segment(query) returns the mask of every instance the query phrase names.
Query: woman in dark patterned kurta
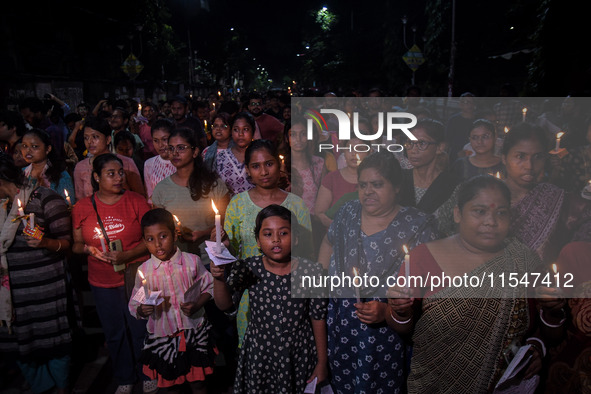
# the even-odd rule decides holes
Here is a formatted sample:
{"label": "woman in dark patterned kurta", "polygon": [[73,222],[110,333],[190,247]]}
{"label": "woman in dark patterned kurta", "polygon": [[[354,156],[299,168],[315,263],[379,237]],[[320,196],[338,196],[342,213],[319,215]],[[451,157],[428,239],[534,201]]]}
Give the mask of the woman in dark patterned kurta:
{"label": "woman in dark patterned kurta", "polygon": [[[389,276],[395,276],[404,258],[403,244],[410,248],[436,238],[436,226],[434,218],[411,207],[401,207],[396,202],[398,189],[402,178],[400,165],[392,154],[384,152],[373,154],[365,159],[358,168],[359,180],[359,200],[349,202],[339,210],[324,242],[333,247],[328,270],[330,276],[353,275],[353,268],[357,269],[360,276],[375,276],[383,280]],[[387,326],[384,314],[387,306],[385,295],[386,286],[383,287],[378,286],[360,289],[361,300],[358,304],[347,289],[336,289],[329,300],[327,324],[328,328],[328,351],[332,387],[336,393],[402,393],[405,382],[410,349],[396,332]]]}
{"label": "woman in dark patterned kurta", "polygon": [[[6,161],[7,156],[1,156],[0,161],[0,199],[5,199],[0,210],[0,217],[3,267],[2,271],[2,310],[12,309],[14,316],[11,326],[3,325],[0,329],[0,350],[4,355],[14,354],[20,368],[34,392],[41,392],[56,387],[63,390],[67,388],[70,355],[71,332],[67,314],[67,297],[64,252],[70,248],[70,219],[66,203],[57,193],[44,187],[32,188],[22,184],[21,171]],[[23,235],[24,224],[21,220],[12,221],[18,214],[17,198],[21,200],[26,215],[35,213],[34,222],[42,228],[45,234],[41,241]]]}

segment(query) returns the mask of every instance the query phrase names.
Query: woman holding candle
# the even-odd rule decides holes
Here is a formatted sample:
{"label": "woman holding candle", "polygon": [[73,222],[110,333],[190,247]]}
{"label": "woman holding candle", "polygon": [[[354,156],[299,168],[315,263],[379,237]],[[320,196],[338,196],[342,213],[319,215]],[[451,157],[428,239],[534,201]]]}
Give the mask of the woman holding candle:
{"label": "woman holding candle", "polygon": [[[478,393],[491,392],[518,347],[530,343],[531,359],[523,377],[528,380],[540,371],[545,350],[544,339],[557,335],[556,327],[541,325],[539,308],[548,324],[553,325],[560,319],[564,299],[556,298],[554,289],[544,288],[536,289],[538,300],[531,307],[527,298],[533,296],[528,286],[492,286],[487,282],[481,286],[419,287],[405,288],[395,287],[388,290],[389,305],[385,314],[388,325],[401,334],[415,333],[412,338],[414,344],[408,381],[408,393]],[[519,278],[541,269],[540,258],[518,240],[508,238],[511,222],[511,196],[508,188],[501,180],[486,175],[474,177],[460,186],[457,205],[454,210],[454,218],[459,227],[458,235],[420,245],[410,252],[411,275],[425,278],[446,275],[453,277],[492,275],[496,278],[502,273],[515,273]]]}
{"label": "woman holding candle", "polygon": [[51,189],[64,197],[67,190],[71,200],[74,196],[74,186],[71,178],[65,167],[65,159],[58,157],[51,144],[51,140],[48,134],[44,131],[40,129],[33,129],[28,131],[23,135],[21,148],[22,154],[25,160],[29,165],[24,169],[25,175],[32,185],[38,184]]}
{"label": "woman holding candle", "polygon": [[[144,197],[134,192],[123,190],[125,174],[121,160],[115,155],[107,153],[95,157],[93,161],[92,182],[95,193],[91,196],[78,201],[72,212],[74,241],[73,252],[79,254],[88,254],[88,279],[96,305],[98,315],[104,330],[108,349],[113,362],[114,376],[119,385],[118,394],[131,392],[133,385],[138,379],[148,380],[140,373],[138,359],[146,329],[144,321],[138,321],[129,314],[127,307],[128,297],[134,282],[137,266],[147,259],[147,249],[142,240],[141,218],[150,209]],[[116,264],[126,266],[125,271],[115,271]],[[102,251],[101,236],[109,239],[103,239],[107,252]],[[129,293],[126,289],[126,285],[130,287]]]}
{"label": "woman holding candle", "polygon": [[246,175],[245,164],[244,159],[246,150],[252,141],[256,128],[256,123],[252,115],[246,112],[241,112],[236,115],[232,121],[231,131],[232,135],[232,143],[227,150],[218,150],[215,164],[215,168],[219,176],[225,183],[232,196],[251,189],[255,186],[249,180]]}
{"label": "woman holding candle", "polygon": [[[111,143],[111,128],[106,120],[101,118],[88,118],[84,124],[84,142],[89,154],[88,158],[79,162],[74,169],[74,176],[75,194],[77,201],[90,196],[93,192],[92,182],[93,162],[94,158],[102,154],[110,153],[109,146]],[[144,194],[144,189],[139,171],[132,159],[121,155],[116,155],[122,163],[125,174],[123,185],[124,189],[133,191],[140,194]]]}
{"label": "woman holding candle", "polygon": [[[5,154],[0,154],[0,283],[0,353],[16,361],[33,392],[44,392],[57,386],[59,394],[67,392],[70,363],[71,343],[71,329],[68,319],[68,297],[65,266],[65,256],[71,245],[69,212],[65,201],[54,191],[38,184],[34,186],[28,183],[21,169],[15,166],[11,158]],[[19,216],[17,200],[21,200],[24,215],[35,215],[35,223],[43,228],[43,237],[38,239],[23,234],[24,225],[21,220],[15,219]]]}
{"label": "woman holding candle", "polygon": [[[390,152],[377,152],[365,158],[358,168],[359,200],[348,202],[338,211],[321,246],[319,260],[328,270],[329,275],[342,276],[352,276],[354,267],[360,276],[368,275],[383,278],[398,273],[404,258],[404,244],[410,249],[421,243],[436,239],[436,227],[433,216],[425,214],[412,207],[399,206],[398,193],[402,179],[402,171],[396,158]],[[328,351],[332,377],[331,384],[337,393],[377,392],[379,388],[393,391],[403,388],[405,380],[404,367],[407,362],[408,350],[403,341],[386,323],[387,306],[384,288],[378,286],[360,288],[361,302],[355,302],[351,288],[336,289],[337,297],[329,298],[328,315]]]}
{"label": "woman holding candle", "polygon": [[228,190],[223,182],[214,172],[208,171],[204,164],[201,154],[202,148],[201,141],[196,139],[189,128],[179,128],[172,131],[168,140],[171,163],[175,166],[176,172],[158,183],[154,189],[152,199],[154,207],[164,208],[178,217],[182,225],[181,232],[182,239],[177,243],[181,250],[200,255],[200,250],[199,246],[204,240],[209,239],[215,224],[215,218],[211,203],[212,199],[222,216],[229,201]]}

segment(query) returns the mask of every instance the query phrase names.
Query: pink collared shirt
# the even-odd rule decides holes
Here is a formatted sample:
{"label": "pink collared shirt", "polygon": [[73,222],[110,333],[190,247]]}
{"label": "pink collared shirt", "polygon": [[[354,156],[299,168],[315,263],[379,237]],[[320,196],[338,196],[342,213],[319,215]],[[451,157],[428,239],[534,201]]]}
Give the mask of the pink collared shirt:
{"label": "pink collared shirt", "polygon": [[[193,254],[182,252],[178,249],[170,260],[162,261],[152,255],[150,259],[143,263],[138,269],[145,275],[149,291],[162,290],[161,296],[165,301],[157,307],[148,320],[147,331],[157,337],[162,337],[172,335],[184,329],[198,328],[204,322],[204,307],[189,317],[184,315],[180,308],[180,303],[184,301],[184,292],[197,281],[201,281],[201,293],[208,293],[213,295],[213,278],[210,273],[203,265],[199,257]],[[137,313],[137,307],[141,304],[133,299],[143,283],[138,272],[135,279],[135,284],[129,304],[129,312],[136,318],[141,318]]]}

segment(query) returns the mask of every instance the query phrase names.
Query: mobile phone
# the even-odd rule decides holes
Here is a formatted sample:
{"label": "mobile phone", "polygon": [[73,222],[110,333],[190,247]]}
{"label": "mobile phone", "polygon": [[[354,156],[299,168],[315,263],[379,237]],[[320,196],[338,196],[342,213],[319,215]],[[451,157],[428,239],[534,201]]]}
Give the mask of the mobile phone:
{"label": "mobile phone", "polygon": [[[109,250],[112,251],[123,251],[122,244],[121,240],[114,240],[109,242]],[[114,271],[116,272],[124,270],[127,266],[124,264],[120,264],[118,265],[113,265]]]}

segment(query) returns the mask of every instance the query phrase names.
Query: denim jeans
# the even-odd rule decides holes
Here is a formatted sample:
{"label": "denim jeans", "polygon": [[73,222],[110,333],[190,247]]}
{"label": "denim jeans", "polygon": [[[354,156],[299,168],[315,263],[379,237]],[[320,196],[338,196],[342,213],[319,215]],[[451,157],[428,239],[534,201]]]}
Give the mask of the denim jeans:
{"label": "denim jeans", "polygon": [[105,336],[107,347],[111,357],[113,366],[113,375],[116,382],[120,385],[133,384],[140,380],[149,380],[142,372],[142,367],[138,362],[146,333],[146,320],[139,320],[130,314],[126,294],[125,286],[113,288],[99,288],[91,285],[97,311]]}

